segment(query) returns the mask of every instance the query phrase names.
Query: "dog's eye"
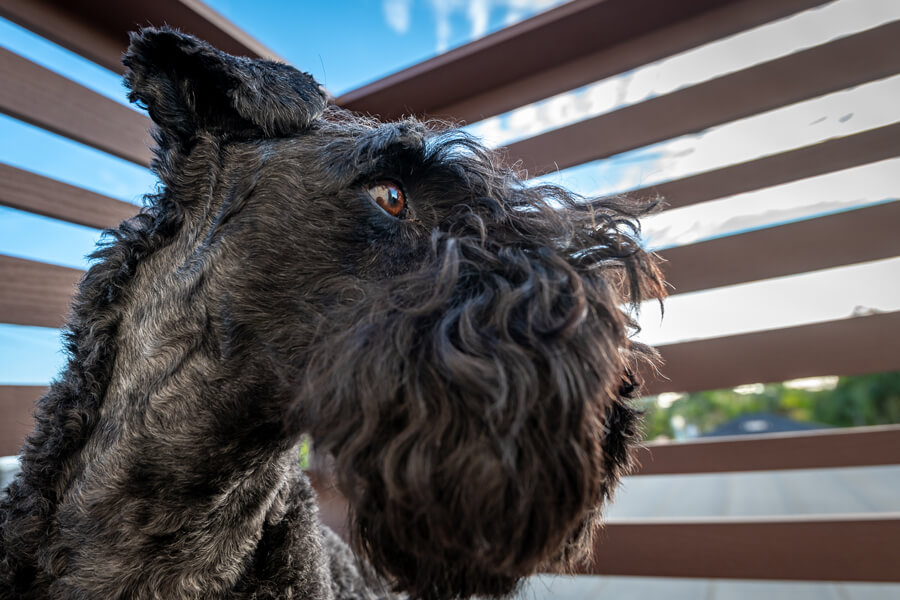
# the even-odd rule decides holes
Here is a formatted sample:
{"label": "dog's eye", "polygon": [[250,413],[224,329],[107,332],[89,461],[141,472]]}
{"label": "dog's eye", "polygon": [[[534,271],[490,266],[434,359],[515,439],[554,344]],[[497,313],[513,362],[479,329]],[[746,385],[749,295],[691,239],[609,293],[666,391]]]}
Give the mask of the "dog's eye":
{"label": "dog's eye", "polygon": [[367,186],[366,189],[369,195],[376,204],[388,214],[395,217],[399,216],[403,210],[405,205],[405,194],[398,184],[391,181],[377,181]]}

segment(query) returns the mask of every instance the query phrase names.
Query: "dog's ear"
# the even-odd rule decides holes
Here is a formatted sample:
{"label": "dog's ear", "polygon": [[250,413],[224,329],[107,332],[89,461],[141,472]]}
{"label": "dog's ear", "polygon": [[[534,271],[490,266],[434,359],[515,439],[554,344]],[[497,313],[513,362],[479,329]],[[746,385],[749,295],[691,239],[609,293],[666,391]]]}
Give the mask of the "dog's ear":
{"label": "dog's ear", "polygon": [[190,139],[199,131],[270,137],[284,135],[303,130],[322,113],[326,104],[326,93],[311,76],[282,63],[231,56],[191,36],[170,28],[146,28],[130,35],[131,43],[122,61],[127,68],[126,84],[130,89],[129,99],[146,107],[150,116],[164,135],[174,136],[178,140]]}

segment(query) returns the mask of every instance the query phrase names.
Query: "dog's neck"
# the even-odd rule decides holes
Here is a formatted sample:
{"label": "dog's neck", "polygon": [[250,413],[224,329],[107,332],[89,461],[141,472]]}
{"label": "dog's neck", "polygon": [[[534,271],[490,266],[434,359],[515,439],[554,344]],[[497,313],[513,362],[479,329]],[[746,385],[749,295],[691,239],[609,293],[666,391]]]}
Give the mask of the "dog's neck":
{"label": "dog's neck", "polygon": [[138,263],[115,308],[118,315],[111,370],[93,432],[80,452],[71,458],[74,476],[58,501],[59,544],[69,550],[66,572],[95,572],[115,589],[125,581],[174,590],[195,589],[204,594],[233,586],[247,565],[266,524],[281,519],[295,455],[292,441],[274,415],[273,403],[283,393],[269,371],[268,361],[242,346],[215,297],[222,292],[208,262],[195,260],[206,228],[185,225],[168,241]]}

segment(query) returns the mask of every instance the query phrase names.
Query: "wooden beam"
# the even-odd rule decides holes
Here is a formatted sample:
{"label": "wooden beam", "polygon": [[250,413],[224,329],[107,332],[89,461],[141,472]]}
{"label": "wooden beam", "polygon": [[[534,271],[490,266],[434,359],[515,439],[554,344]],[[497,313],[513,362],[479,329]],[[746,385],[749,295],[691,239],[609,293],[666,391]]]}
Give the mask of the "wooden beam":
{"label": "wooden beam", "polygon": [[17,454],[23,443],[26,435],[33,429],[33,411],[35,402],[49,389],[44,386],[0,386],[0,456],[8,456]]}
{"label": "wooden beam", "polygon": [[[900,581],[900,572],[895,568],[900,561],[900,513],[878,513],[870,515],[813,516],[660,520],[619,520],[607,523],[596,538],[592,561],[577,570],[577,574],[600,575],[716,578],[891,582]],[[309,474],[318,495],[324,523],[347,539],[347,502],[335,489],[328,474],[314,471]]]}
{"label": "wooden beam", "polygon": [[682,207],[787,183],[900,156],[900,122],[784,152],[670,181],[640,188],[626,193],[637,198],[659,196],[665,200],[667,209]]}
{"label": "wooden beam", "polygon": [[672,293],[683,293],[789,275],[886,258],[900,256],[900,236],[897,232],[897,225],[900,221],[900,200],[786,224],[675,247],[657,253],[666,261],[662,267],[666,279],[674,288]]}
{"label": "wooden beam", "polygon": [[115,227],[122,221],[132,217],[140,210],[138,206],[5,164],[0,164],[0,204],[29,212],[86,226],[102,229]]}
{"label": "wooden beam", "polygon": [[151,127],[151,120],[137,112],[5,49],[0,47],[0,111],[13,117],[143,166],[148,166],[151,156],[150,147],[154,144],[148,132]]}
{"label": "wooden beam", "polygon": [[346,498],[337,488],[333,477],[327,469],[312,467],[305,471],[316,492],[319,508],[319,520],[346,541],[349,541],[348,504]]}
{"label": "wooden beam", "polygon": [[580,570],[580,574],[631,576],[840,581],[900,582],[900,513],[880,513],[869,515],[846,515],[823,517],[686,519],[677,521],[609,522],[599,535],[594,546],[594,556],[590,565]]}
{"label": "wooden beam", "polygon": [[646,385],[644,393],[650,395],[665,392],[691,392],[735,387],[742,384],[780,382],[799,378],[828,375],[855,375],[900,370],[900,312],[892,312],[765,331],[657,346],[665,363],[658,374],[645,373]]}
{"label": "wooden beam", "polygon": [[825,0],[751,0],[715,2],[690,0],[675,2],[664,0],[588,0],[568,3],[352,91],[338,98],[337,103],[350,109],[393,119],[405,114],[431,114],[472,121],[494,115],[611,76],[823,3]]}
{"label": "wooden beam", "polygon": [[900,72],[900,20],[887,24],[661,96],[510,144],[507,149],[511,161],[521,160],[533,176],[607,157],[691,133],[895,74]]}
{"label": "wooden beam", "polygon": [[200,0],[130,0],[126,2],[107,0],[81,0],[76,3],[64,0],[0,0],[0,15],[111,70],[122,73],[121,56],[128,44],[128,32],[143,26],[168,24],[206,40],[215,46],[229,53],[243,56],[277,58],[274,53]]}
{"label": "wooden beam", "polygon": [[651,442],[639,449],[637,458],[640,465],[632,475],[687,474],[852,467],[883,465],[900,465],[900,425],[815,430],[811,431],[694,439],[688,442]]}
{"label": "wooden beam", "polygon": [[0,255],[0,281],[5,282],[0,289],[0,323],[6,323],[57,328],[62,326],[69,311],[69,303],[79,281],[83,274],[80,270],[13,257]]}

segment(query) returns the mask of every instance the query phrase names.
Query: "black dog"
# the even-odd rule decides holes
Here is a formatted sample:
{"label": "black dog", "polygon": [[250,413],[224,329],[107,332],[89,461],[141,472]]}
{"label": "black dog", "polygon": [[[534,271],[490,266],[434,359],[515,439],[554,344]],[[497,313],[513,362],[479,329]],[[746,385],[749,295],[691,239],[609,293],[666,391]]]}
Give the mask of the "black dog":
{"label": "black dog", "polygon": [[[231,57],[172,29],[148,29],[134,36],[125,60],[132,99],[145,105],[158,128],[155,167],[163,185],[142,213],[113,231],[82,282],[67,329],[68,367],[36,409],[37,426],[23,448],[22,468],[0,509],[0,597],[45,599],[356,598],[391,596],[393,589],[424,599],[506,595],[529,573],[573,565],[589,551],[603,503],[629,464],[637,417],[627,400],[635,393],[637,363],[653,352],[630,341],[627,304],[663,295],[658,269],[635,240],[635,218],[648,208],[617,199],[587,201],[553,186],[528,187],[495,156],[462,133],[437,130],[414,120],[383,124],[326,106],[326,97],[311,77],[282,64]],[[354,555],[319,520],[309,481],[296,467],[296,444],[305,431],[333,461],[337,479],[349,502]]]}

